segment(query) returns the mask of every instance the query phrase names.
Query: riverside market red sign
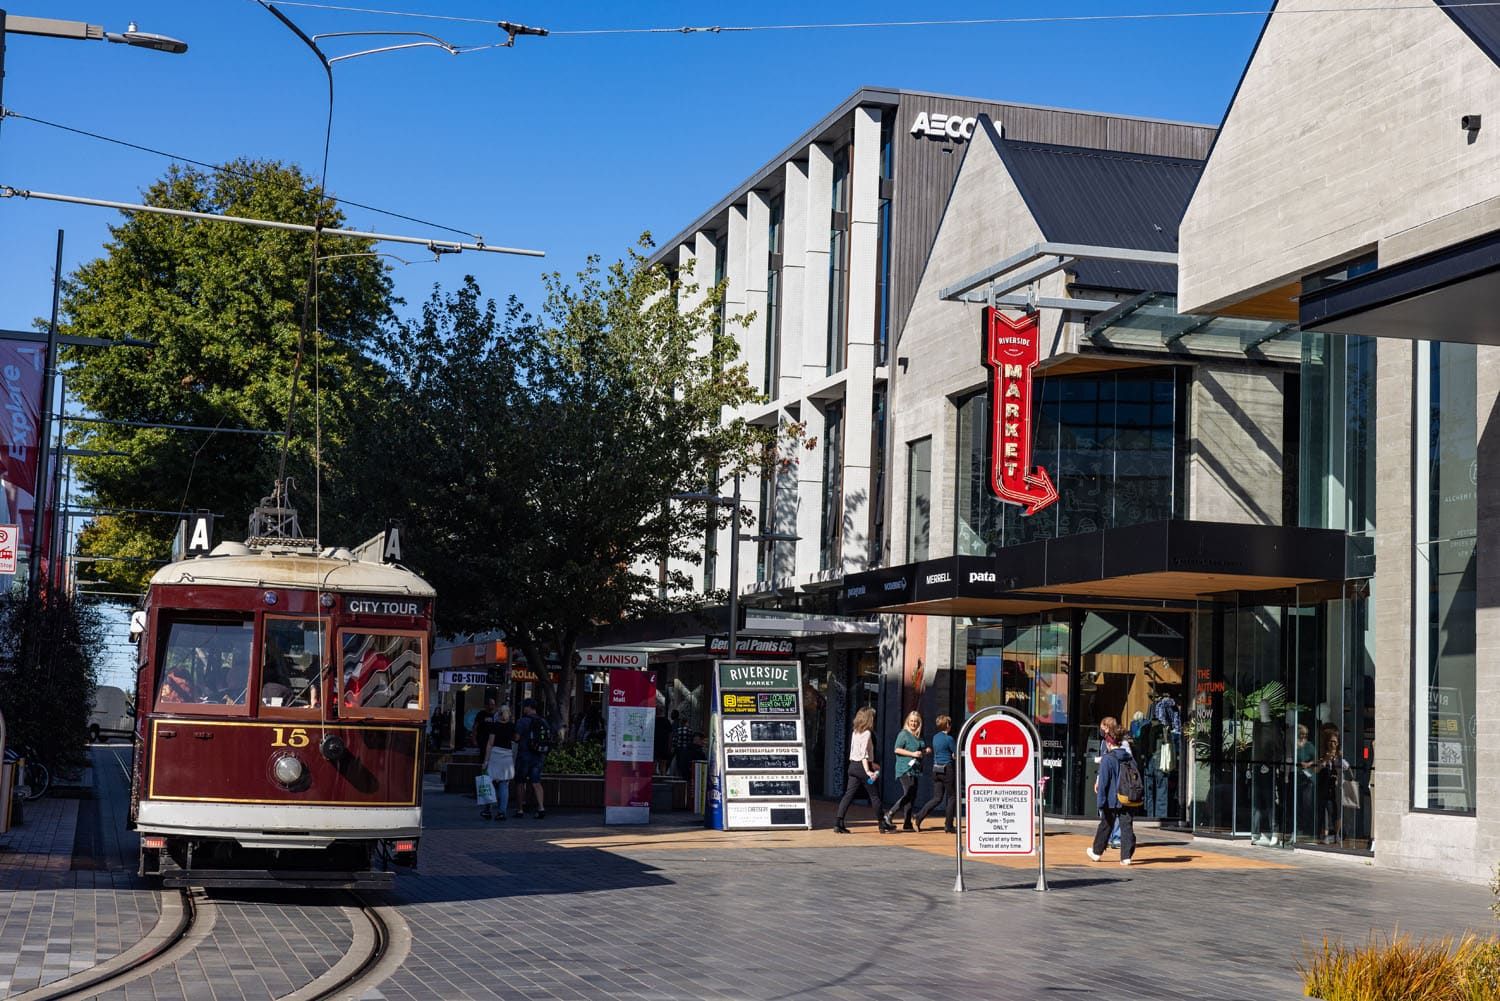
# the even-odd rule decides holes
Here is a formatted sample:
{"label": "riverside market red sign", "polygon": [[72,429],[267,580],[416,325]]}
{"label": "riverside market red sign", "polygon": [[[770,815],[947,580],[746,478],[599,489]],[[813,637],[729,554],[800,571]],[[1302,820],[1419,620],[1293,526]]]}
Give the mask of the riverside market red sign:
{"label": "riverside market red sign", "polygon": [[985,354],[984,362],[991,372],[992,443],[991,490],[1002,500],[1023,506],[1022,514],[1028,516],[1056,502],[1058,494],[1046,470],[1032,464],[1033,431],[1032,370],[1039,360],[1039,315],[1034,313],[1015,321],[994,307],[983,310]]}

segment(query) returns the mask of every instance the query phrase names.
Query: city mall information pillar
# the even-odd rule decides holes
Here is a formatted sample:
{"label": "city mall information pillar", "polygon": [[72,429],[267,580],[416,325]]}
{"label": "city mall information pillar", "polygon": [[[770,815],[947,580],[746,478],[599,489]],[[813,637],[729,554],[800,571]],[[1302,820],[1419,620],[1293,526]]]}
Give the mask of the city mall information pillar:
{"label": "city mall information pillar", "polygon": [[718,830],[811,829],[811,817],[808,790],[800,662],[736,660],[715,661],[711,729],[709,800],[706,826]]}

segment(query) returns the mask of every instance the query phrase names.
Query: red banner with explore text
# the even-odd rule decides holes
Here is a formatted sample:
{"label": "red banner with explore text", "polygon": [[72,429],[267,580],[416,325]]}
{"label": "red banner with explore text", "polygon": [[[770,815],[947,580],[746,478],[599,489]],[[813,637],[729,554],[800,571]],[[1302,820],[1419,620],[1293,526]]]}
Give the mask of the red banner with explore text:
{"label": "red banner with explore text", "polygon": [[1031,515],[1057,501],[1058,494],[1046,470],[1032,465],[1033,423],[1032,371],[1039,359],[1039,317],[1035,312],[1015,321],[993,307],[982,311],[985,334],[985,363],[991,370],[992,447],[991,488],[999,499],[1024,506],[1022,515]]}
{"label": "red banner with explore text", "polygon": [[609,674],[606,729],[605,824],[645,824],[650,822],[656,709],[656,672],[627,669],[610,669]]}
{"label": "red banner with explore text", "polygon": [[0,393],[4,400],[4,418],[0,430],[0,522],[19,525],[21,548],[30,549],[38,459],[38,438],[45,352],[45,344],[26,341],[0,339]]}

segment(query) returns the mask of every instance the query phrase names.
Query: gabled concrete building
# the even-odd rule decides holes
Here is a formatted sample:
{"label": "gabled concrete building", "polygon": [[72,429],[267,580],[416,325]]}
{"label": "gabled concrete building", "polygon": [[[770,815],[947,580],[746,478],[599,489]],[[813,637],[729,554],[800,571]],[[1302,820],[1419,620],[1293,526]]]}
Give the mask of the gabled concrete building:
{"label": "gabled concrete building", "polygon": [[1369,764],[1376,862],[1486,879],[1500,851],[1500,432],[1500,11],[1440,1],[1378,10],[1352,0],[1281,0],[1269,17],[1181,225],[1180,300],[1186,310],[1291,323],[1303,330],[1303,388],[1321,387],[1304,412],[1304,423],[1325,429],[1316,449],[1303,451],[1304,523],[1373,539],[1376,569],[1361,625],[1349,634],[1350,671],[1373,681],[1372,726],[1356,748],[1319,748],[1319,761]]}

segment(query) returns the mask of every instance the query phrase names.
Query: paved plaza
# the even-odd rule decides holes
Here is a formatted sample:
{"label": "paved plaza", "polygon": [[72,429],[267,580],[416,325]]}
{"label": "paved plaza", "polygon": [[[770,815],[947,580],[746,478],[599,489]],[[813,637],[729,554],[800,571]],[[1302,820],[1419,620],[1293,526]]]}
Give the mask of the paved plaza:
{"label": "paved plaza", "polygon": [[[846,838],[830,831],[742,834],[706,832],[673,815],[643,829],[603,828],[596,814],[552,814],[545,820],[480,821],[473,802],[433,787],[426,794],[428,829],[419,873],[399,875],[395,890],[374,901],[392,906],[410,932],[410,952],[397,970],[366,998],[693,999],[1053,997],[1093,995],[1104,978],[1116,999],[1290,999],[1301,995],[1294,964],[1302,948],[1326,935],[1361,941],[1373,930],[1441,934],[1493,929],[1485,888],[1375,869],[1364,859],[1264,850],[1148,830],[1134,868],[1086,860],[1082,828],[1048,831],[1050,893],[1036,893],[1033,862],[967,864],[968,893],[953,893],[952,838],[940,833],[878,835],[867,821]],[[102,767],[124,749],[95,751],[94,799],[47,799],[34,806],[25,826],[0,839],[0,994],[17,996],[124,951],[150,932],[158,917],[158,894],[133,876],[135,841],[119,825],[125,788],[122,771]],[[143,1001],[281,997],[326,971],[350,945],[347,898],[223,891],[211,894],[215,920],[185,958],[104,997]]]}

